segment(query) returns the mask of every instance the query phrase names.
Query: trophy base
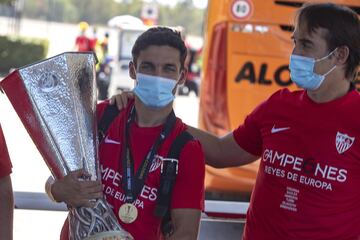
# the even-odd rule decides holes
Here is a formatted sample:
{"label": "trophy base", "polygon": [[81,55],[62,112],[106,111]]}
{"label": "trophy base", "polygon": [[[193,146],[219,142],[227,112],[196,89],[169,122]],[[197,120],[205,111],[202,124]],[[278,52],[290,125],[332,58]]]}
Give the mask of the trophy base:
{"label": "trophy base", "polygon": [[107,231],[109,232],[104,232],[98,233],[96,234],[83,239],[84,240],[131,240],[134,238],[129,238],[129,236],[123,232],[117,231]]}
{"label": "trophy base", "polygon": [[96,202],[95,207],[91,208],[84,207],[70,208],[69,215],[69,239],[72,240],[133,240],[131,234],[124,230],[118,222],[114,214],[105,199],[98,199]]}

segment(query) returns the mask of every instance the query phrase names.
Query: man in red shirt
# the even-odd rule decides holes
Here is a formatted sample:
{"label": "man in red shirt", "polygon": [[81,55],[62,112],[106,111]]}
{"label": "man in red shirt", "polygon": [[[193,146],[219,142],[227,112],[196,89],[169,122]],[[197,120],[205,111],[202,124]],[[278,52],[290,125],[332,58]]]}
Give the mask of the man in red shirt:
{"label": "man in red shirt", "polygon": [[77,36],[75,40],[75,44],[74,49],[77,51],[83,52],[84,51],[93,51],[92,44],[93,44],[91,39],[86,35],[86,32],[89,27],[88,23],[86,22],[80,22],[79,24],[80,32],[79,36]]}
{"label": "man in red shirt", "polygon": [[250,163],[261,157],[261,161],[256,183],[252,194],[243,240],[296,240],[300,239],[323,240],[360,240],[360,113],[360,94],[355,89],[352,82],[355,78],[360,62],[360,23],[357,14],[348,8],[333,4],[326,4],[306,4],[298,12],[295,30],[293,34],[294,46],[289,65],[292,80],[304,90],[291,92],[286,89],[278,91],[254,110],[237,129],[222,138],[194,129],[189,130],[203,145],[207,164],[220,168],[238,166]]}
{"label": "man in red shirt", "polygon": [[[162,26],[150,29],[138,37],[132,50],[133,60],[129,65],[129,73],[136,83],[134,90],[136,98],[114,119],[99,146],[100,168],[102,177],[101,182],[81,182],[77,178],[84,174],[81,170],[71,173],[63,179],[47,184],[47,190],[56,201],[62,201],[72,206],[91,206],[90,200],[101,196],[101,183],[103,186],[103,194],[113,210],[123,228],[133,235],[135,239],[147,240],[164,239],[161,229],[161,218],[155,216],[154,213],[160,192],[160,176],[164,162],[169,161],[168,154],[176,137],[187,129],[186,125],[174,115],[172,105],[177,85],[185,81],[187,69],[183,67],[186,54],[186,48],[178,33]],[[204,180],[205,168],[204,157],[200,143],[196,140],[191,140],[183,147],[178,160],[178,174],[172,192],[170,206],[171,221],[173,226],[173,233],[166,239],[197,239],[201,211],[203,207],[204,195]],[[101,118],[109,102],[103,102],[98,105],[98,118]],[[69,226],[65,225],[63,229],[61,239],[67,239]]]}
{"label": "man in red shirt", "polygon": [[13,212],[14,204],[12,187],[10,175],[12,171],[12,167],[5,140],[0,124],[0,239],[12,239],[13,229]]}
{"label": "man in red shirt", "polygon": [[[329,3],[324,4],[306,4],[299,10],[293,35],[294,47],[289,66],[292,81],[304,90],[291,92],[286,89],[278,91],[254,110],[236,130],[221,138],[191,127],[190,132],[199,139],[203,146],[207,164],[219,168],[241,166],[261,158],[257,179],[251,198],[243,239],[248,240],[298,240],[302,239],[321,240],[360,240],[360,138],[360,113],[360,93],[356,91],[353,83],[360,63],[360,21],[357,14],[352,9]],[[126,96],[117,97],[117,102],[120,108]]]}

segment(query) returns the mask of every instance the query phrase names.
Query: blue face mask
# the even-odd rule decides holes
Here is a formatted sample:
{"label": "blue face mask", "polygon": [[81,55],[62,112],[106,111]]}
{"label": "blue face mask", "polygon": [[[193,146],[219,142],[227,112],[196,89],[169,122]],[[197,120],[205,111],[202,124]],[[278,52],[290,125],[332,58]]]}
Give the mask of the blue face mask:
{"label": "blue face mask", "polygon": [[153,108],[162,108],[166,106],[172,102],[175,97],[173,91],[177,83],[177,81],[173,79],[163,78],[163,77],[147,75],[146,74],[136,73],[137,84],[134,90],[135,94],[141,101],[145,106]]}
{"label": "blue face mask", "polygon": [[323,60],[329,57],[336,49],[330,53],[326,56],[320,59],[314,60],[316,59],[297,55],[290,55],[290,62],[289,66],[290,70],[290,75],[293,82],[300,87],[309,90],[315,90],[319,88],[327,75],[331,73],[336,67],[336,65],[330,69],[327,73],[321,75],[314,72],[315,63]]}

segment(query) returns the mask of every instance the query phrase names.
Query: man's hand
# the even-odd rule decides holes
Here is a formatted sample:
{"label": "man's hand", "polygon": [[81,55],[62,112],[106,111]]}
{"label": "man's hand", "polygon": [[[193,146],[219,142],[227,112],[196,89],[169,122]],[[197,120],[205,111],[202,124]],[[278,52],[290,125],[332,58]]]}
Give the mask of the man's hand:
{"label": "man's hand", "polygon": [[89,201],[103,197],[102,188],[102,184],[100,180],[94,181],[82,180],[90,177],[90,175],[84,171],[86,170],[80,169],[81,170],[74,171],[70,173],[62,179],[54,181],[50,189],[55,200],[60,202],[64,202],[68,205],[74,207],[93,207],[95,202]]}
{"label": "man's hand", "polygon": [[111,105],[116,104],[118,109],[121,110],[123,110],[127,105],[129,100],[134,98],[134,93],[131,91],[123,91],[121,94],[115,95],[110,98],[110,103]]}

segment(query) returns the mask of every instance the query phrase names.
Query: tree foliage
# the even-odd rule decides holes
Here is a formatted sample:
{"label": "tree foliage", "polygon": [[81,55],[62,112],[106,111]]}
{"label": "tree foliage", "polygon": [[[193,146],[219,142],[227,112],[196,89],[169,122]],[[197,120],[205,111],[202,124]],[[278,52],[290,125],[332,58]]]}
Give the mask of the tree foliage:
{"label": "tree foliage", "polygon": [[14,2],[14,0],[0,0],[0,4],[10,4]]}
{"label": "tree foliage", "polygon": [[[23,16],[28,18],[41,19],[51,21],[76,23],[82,21],[86,21],[93,25],[106,25],[107,21],[114,16],[127,14],[140,17],[143,1],[141,0],[123,1],[120,3],[111,0],[31,0],[26,0],[24,8]],[[185,27],[188,33],[200,35],[202,30],[202,25],[204,10],[197,9],[193,7],[192,0],[182,0],[174,7],[165,6],[159,5],[159,24],[163,25],[174,26],[180,25]]]}

